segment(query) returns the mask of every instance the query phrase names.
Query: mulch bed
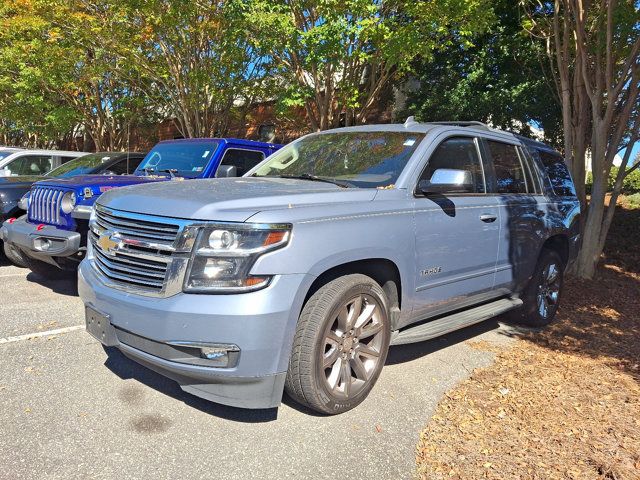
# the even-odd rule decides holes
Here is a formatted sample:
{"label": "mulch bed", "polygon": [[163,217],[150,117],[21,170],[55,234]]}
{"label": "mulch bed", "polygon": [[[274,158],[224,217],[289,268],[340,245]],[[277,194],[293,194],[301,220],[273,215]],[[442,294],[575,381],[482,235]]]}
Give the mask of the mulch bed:
{"label": "mulch bed", "polygon": [[[418,473],[422,478],[563,479],[640,479],[640,248],[640,210],[619,208],[612,227],[603,265],[596,280],[591,282],[568,280],[563,293],[562,306],[554,323],[542,331],[528,333],[505,350],[496,350],[496,363],[490,367],[476,370],[471,377],[446,395],[426,429],[422,432],[417,450]],[[470,342],[474,348],[495,349],[484,342]]]}

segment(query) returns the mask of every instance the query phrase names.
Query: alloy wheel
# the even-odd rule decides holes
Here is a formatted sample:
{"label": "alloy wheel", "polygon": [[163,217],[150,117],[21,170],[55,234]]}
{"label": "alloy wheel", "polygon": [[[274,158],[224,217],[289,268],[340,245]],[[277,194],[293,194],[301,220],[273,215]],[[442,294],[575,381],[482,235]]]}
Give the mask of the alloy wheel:
{"label": "alloy wheel", "polygon": [[324,345],[320,352],[321,369],[324,374],[325,386],[332,394],[339,398],[348,399],[356,395],[366,387],[377,368],[381,358],[384,341],[384,324],[382,318],[381,306],[372,296],[365,294],[359,294],[349,300],[340,307],[336,316],[328,327],[324,337]]}
{"label": "alloy wheel", "polygon": [[552,315],[557,305],[560,291],[560,278],[558,265],[554,263],[550,263],[544,268],[542,275],[542,280],[539,285],[536,300],[537,298],[537,306],[539,315],[545,319]]}

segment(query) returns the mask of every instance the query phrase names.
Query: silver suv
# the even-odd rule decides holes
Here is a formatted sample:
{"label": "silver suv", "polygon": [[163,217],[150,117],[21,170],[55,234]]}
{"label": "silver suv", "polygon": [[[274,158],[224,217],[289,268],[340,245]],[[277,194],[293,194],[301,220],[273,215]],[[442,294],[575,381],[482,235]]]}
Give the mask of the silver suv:
{"label": "silver suv", "polygon": [[241,178],[150,184],[113,190],[100,197],[90,224],[90,248],[79,272],[79,292],[86,306],[87,330],[106,346],[114,346],[136,361],[177,381],[186,392],[220,403],[248,408],[277,407],[285,389],[293,399],[319,412],[334,414],[349,410],[364,400],[380,375],[390,345],[423,341],[507,312],[530,325],[543,326],[552,320],[558,307],[565,268],[576,254],[580,209],[569,173],[560,155],[545,145],[475,123],[418,123],[410,119],[405,124],[352,127],[311,134],[285,146]]}

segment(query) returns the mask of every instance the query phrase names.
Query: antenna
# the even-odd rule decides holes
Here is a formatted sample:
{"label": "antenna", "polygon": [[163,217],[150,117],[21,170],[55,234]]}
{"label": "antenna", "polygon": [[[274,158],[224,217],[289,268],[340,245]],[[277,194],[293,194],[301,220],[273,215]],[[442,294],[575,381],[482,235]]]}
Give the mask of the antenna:
{"label": "antenna", "polygon": [[417,124],[419,123],[416,121],[414,116],[409,116],[404,123],[404,127],[407,128]]}

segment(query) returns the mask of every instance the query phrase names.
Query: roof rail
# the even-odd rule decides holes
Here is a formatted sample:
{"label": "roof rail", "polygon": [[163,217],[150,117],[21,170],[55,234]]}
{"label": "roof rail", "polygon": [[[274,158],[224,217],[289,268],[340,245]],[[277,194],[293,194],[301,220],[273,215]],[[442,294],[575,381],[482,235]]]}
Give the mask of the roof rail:
{"label": "roof rail", "polygon": [[485,130],[494,130],[486,124],[482,122],[478,121],[436,121],[434,122],[428,122],[426,123],[437,125],[447,125],[464,127],[477,128]]}

